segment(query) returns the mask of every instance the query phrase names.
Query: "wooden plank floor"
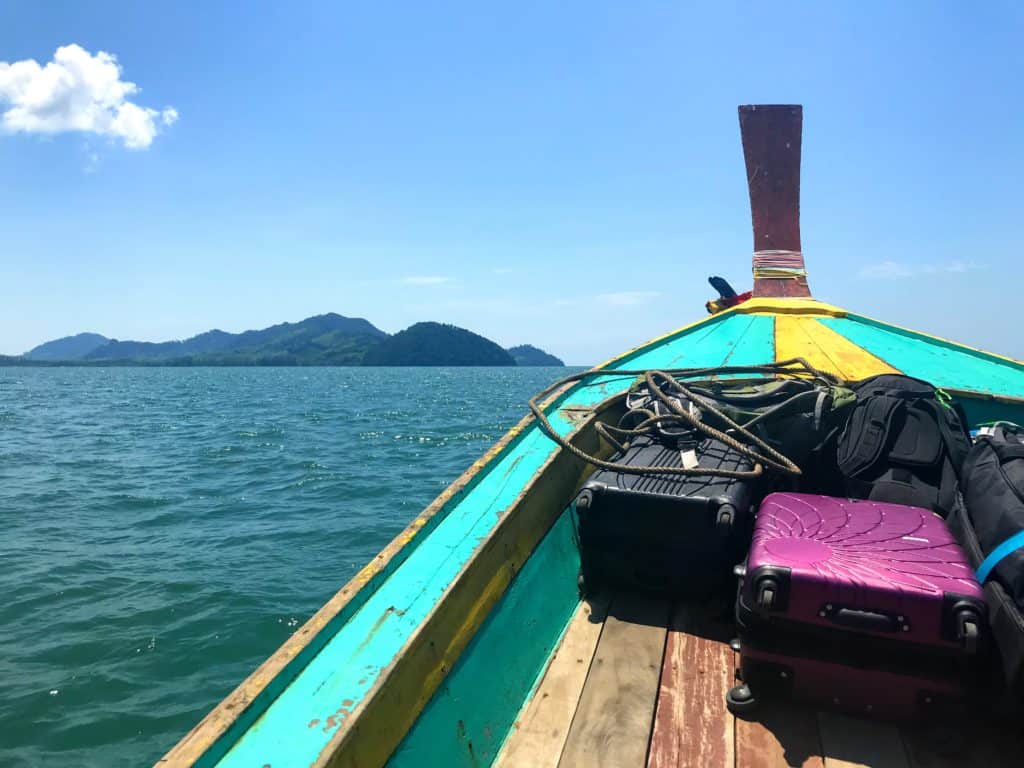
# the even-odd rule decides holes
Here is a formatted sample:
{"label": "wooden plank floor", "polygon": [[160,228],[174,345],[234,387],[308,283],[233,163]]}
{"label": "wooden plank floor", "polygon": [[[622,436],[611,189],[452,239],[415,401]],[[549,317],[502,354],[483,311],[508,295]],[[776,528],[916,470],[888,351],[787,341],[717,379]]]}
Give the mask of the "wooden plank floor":
{"label": "wooden plank floor", "polygon": [[611,603],[605,624],[558,766],[608,768],[644,764],[647,751],[655,709],[665,643],[669,610],[668,602],[632,595],[628,600],[616,596]]}
{"label": "wooden plank floor", "polygon": [[520,714],[496,761],[494,766],[530,766],[534,768],[553,768],[557,766],[587,678],[606,616],[609,599],[601,598],[582,603],[571,621],[532,699]]}
{"label": "wooden plank floor", "polygon": [[707,619],[707,612],[695,606],[622,593],[584,604],[573,619],[532,700],[524,708],[495,765],[505,768],[562,768],[593,767],[702,768],[849,768],[862,765],[874,768],[992,768],[1024,765],[1024,740],[1018,728],[975,720],[924,727],[904,727],[781,702],[763,702],[754,720],[735,719],[726,709],[724,695],[733,684],[737,657],[729,645],[731,626]]}

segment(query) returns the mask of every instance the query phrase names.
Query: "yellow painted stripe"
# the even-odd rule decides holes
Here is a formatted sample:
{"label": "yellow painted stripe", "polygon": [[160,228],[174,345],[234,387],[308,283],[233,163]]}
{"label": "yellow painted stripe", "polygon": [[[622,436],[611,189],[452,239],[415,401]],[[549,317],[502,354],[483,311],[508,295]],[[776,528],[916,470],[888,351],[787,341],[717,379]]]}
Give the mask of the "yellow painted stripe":
{"label": "yellow painted stripe", "polygon": [[844,317],[848,314],[845,309],[809,298],[753,298],[738,305],[730,310],[740,314],[761,314],[826,316],[835,317]]}
{"label": "yellow painted stripe", "polygon": [[733,314],[757,314],[780,315],[845,317],[848,313],[845,309],[809,298],[752,298],[740,304],[683,326],[653,339],[632,349],[626,351],[596,366],[595,369],[603,369],[643,350],[665,342],[708,322],[724,320],[726,316]]}
{"label": "yellow painted stripe", "polygon": [[811,365],[821,370],[833,373],[847,380],[856,380],[881,373],[899,373],[894,368],[811,317],[802,317],[798,315],[778,315],[775,320],[775,337],[776,359],[783,360],[801,356]]}

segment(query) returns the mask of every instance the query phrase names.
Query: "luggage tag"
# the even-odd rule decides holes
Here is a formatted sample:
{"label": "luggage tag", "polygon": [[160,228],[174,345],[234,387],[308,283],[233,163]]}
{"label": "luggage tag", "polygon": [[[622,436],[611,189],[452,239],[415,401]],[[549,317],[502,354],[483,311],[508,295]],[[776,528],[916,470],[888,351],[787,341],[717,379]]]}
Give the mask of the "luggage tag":
{"label": "luggage tag", "polygon": [[[699,439],[694,430],[687,430],[687,432],[680,436],[677,440],[677,449],[679,449],[682,466],[686,469],[693,469],[699,466],[699,461],[697,456],[696,449],[699,443]],[[696,419],[700,420],[700,412],[692,401],[688,403],[690,414]]]}
{"label": "luggage tag", "polygon": [[699,466],[699,463],[696,452],[696,442],[691,439],[679,438],[679,448],[682,465],[684,469],[693,469]]}

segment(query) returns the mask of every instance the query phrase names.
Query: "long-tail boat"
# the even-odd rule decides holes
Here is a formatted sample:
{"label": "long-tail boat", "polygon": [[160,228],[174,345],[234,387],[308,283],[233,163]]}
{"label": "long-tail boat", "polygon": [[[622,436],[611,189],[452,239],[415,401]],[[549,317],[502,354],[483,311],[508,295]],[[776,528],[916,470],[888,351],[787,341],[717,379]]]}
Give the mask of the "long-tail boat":
{"label": "long-tail boat", "polygon": [[1024,363],[881,322],[812,298],[805,271],[799,232],[799,186],[802,115],[800,106],[740,106],[739,114],[754,229],[753,297],[624,353],[598,367],[591,377],[565,384],[542,403],[543,414],[564,443],[554,441],[534,415],[524,418],[455,481],[304,625],[161,759],[159,765],[284,768],[288,766],[531,766],[1021,765],[1018,729],[995,726],[981,715],[940,731],[779,703],[748,719],[734,718],[724,704],[737,665],[729,627],[708,618],[697,603],[625,593],[582,597],[577,582],[581,561],[572,515],[573,499],[591,469],[568,445],[596,456],[603,450],[595,426],[622,412],[624,395],[636,376],[616,371],[763,365],[798,357],[847,381],[896,370],[930,382],[954,396],[973,425],[1002,418],[1024,424]]}

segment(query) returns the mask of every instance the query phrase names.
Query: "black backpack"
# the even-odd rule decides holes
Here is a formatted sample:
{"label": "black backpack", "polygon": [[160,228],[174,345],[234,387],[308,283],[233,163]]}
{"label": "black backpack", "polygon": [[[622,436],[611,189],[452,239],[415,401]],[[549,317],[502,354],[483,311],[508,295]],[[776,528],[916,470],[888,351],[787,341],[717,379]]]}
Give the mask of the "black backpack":
{"label": "black backpack", "polygon": [[992,632],[1002,659],[1003,675],[1009,688],[1024,702],[1024,428],[1007,424],[993,428],[991,434],[980,436],[969,452],[963,467],[962,485],[964,501],[951,525],[984,587]]}
{"label": "black backpack", "polygon": [[858,400],[836,442],[836,464],[843,493],[851,497],[897,503],[928,508],[948,518],[955,508],[961,469],[971,444],[962,410],[947,395],[926,382],[898,374],[881,374],[851,385]]}

